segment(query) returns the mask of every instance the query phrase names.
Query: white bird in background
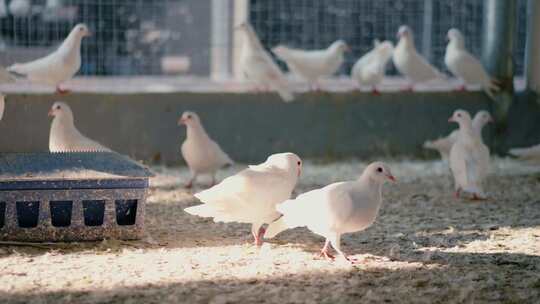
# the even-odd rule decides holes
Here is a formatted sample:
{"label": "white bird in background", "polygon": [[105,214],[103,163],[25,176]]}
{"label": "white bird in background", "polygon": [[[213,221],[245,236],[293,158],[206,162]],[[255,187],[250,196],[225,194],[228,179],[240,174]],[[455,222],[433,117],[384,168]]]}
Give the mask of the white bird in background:
{"label": "white bird in background", "polygon": [[57,101],[52,106],[49,112],[49,115],[54,117],[51,125],[49,143],[49,148],[50,152],[110,152],[111,150],[102,145],[97,142],[90,139],[85,136],[78,131],[74,124],[74,118],[71,108],[64,102]]}
{"label": "white bird in background", "polygon": [[186,133],[186,138],[181,147],[181,153],[191,172],[192,176],[186,187],[191,188],[196,179],[199,174],[210,174],[212,177],[212,187],[215,183],[215,175],[216,171],[223,167],[234,163],[226,153],[222,151],[219,145],[209,137],[201,123],[200,119],[196,113],[187,111],[182,114],[178,122],[179,125],[185,125],[187,130]]}
{"label": "white bird in background", "polygon": [[278,218],[279,214],[276,210],[276,205],[290,198],[292,192],[301,173],[302,164],[301,160],[295,153],[281,153],[272,155],[262,164],[251,166],[235,175],[227,178],[217,185],[194,195],[204,204],[184,209],[188,213],[204,217],[212,217],[215,222],[236,222],[253,224],[251,231],[257,245],[261,245],[265,231],[263,224],[271,223]]}
{"label": "white bird in background", "polygon": [[321,252],[322,256],[331,259],[335,258],[328,252],[330,243],[338,253],[351,262],[355,261],[341,251],[340,242],[342,234],[361,231],[367,228],[374,222],[382,202],[382,186],[387,180],[396,181],[387,165],[381,162],[374,162],[365,169],[358,180],[334,183],[322,188],[303,193],[295,199],[288,200],[280,204],[276,208],[283,216],[269,225],[265,237],[270,238],[287,229],[306,226],[311,231],[326,238],[325,244]]}
{"label": "white bird in background", "polygon": [[465,42],[464,37],[459,30],[453,28],[448,31],[447,37],[449,40],[446,50],[444,61],[446,65],[452,74],[464,82],[460,89],[465,91],[465,84],[472,85],[480,85],[489,96],[493,98],[493,91],[499,91],[499,88],[496,83],[486,71],[479,60],[469,53],[465,47]]}
{"label": "white bird in background", "polygon": [[5,95],[0,93],[0,120],[2,120],[5,109]]}
{"label": "white bird in background", "polygon": [[474,200],[487,198],[482,187],[489,170],[490,154],[488,147],[483,143],[482,139],[473,129],[471,118],[469,113],[463,110],[456,110],[448,122],[455,122],[459,124],[459,134],[456,143],[452,146],[449,157],[450,167],[454,177],[456,198],[460,197],[462,191],[467,193],[472,194]]}
{"label": "white bird in background", "polygon": [[291,102],[294,98],[288,83],[283,73],[278,66],[272,59],[268,53],[263,47],[251,25],[243,23],[236,27],[236,29],[244,32],[244,40],[240,60],[241,69],[246,78],[257,83],[258,86],[267,87],[277,92],[285,102]]}
{"label": "white bird in background", "polygon": [[304,79],[316,90],[321,90],[318,81],[321,77],[330,76],[334,74],[337,71],[344,61],[344,52],[350,51],[349,46],[342,40],[338,40],[331,44],[328,48],[320,50],[308,50],[292,49],[280,44],[272,49],[272,51],[277,57],[285,62],[291,71]]}
{"label": "white bird in background", "polygon": [[[459,129],[450,133],[450,135],[438,139],[433,141],[426,141],[423,146],[424,148],[428,149],[437,150],[440,154],[443,161],[447,161],[449,158],[450,151],[454,143],[456,142],[459,135]],[[482,130],[485,125],[490,122],[493,122],[493,119],[489,112],[483,110],[477,112],[472,122],[472,127],[475,134],[481,138],[482,138]]]}
{"label": "white bird in background", "polygon": [[58,9],[62,7],[62,0],[47,0],[45,8],[50,10],[54,10]]}
{"label": "white bird in background", "polygon": [[534,146],[526,148],[516,148],[510,149],[509,153],[514,156],[518,157],[519,159],[524,160],[535,162],[540,162],[540,144]]}
{"label": "white bird in background", "polygon": [[6,4],[6,0],[0,0],[0,18],[4,18],[8,16],[8,9]]}
{"label": "white bird in background", "polygon": [[399,41],[393,53],[393,62],[398,71],[407,78],[410,83],[408,90],[412,91],[415,84],[437,79],[445,79],[445,76],[418,53],[414,44],[413,32],[408,26],[404,25],[399,28],[397,35],[399,37]]}
{"label": "white bird in background", "polygon": [[21,17],[25,17],[29,15],[31,11],[31,1],[29,0],[12,0],[9,4],[9,11],[13,16],[21,18]]}
{"label": "white bird in background", "polygon": [[60,84],[72,78],[78,71],[81,65],[81,56],[80,51],[82,38],[92,35],[85,24],[78,24],[73,29],[57,50],[45,57],[26,63],[16,63],[9,67],[7,71],[26,76],[32,82],[56,86],[56,92],[62,94],[70,92],[61,88]]}
{"label": "white bird in background", "polygon": [[351,72],[351,78],[355,80],[359,86],[372,86],[372,93],[376,95],[380,95],[377,86],[381,84],[385,74],[386,66],[392,55],[394,48],[392,42],[388,41],[381,42],[383,43],[375,42],[375,48],[363,56],[353,65]]}

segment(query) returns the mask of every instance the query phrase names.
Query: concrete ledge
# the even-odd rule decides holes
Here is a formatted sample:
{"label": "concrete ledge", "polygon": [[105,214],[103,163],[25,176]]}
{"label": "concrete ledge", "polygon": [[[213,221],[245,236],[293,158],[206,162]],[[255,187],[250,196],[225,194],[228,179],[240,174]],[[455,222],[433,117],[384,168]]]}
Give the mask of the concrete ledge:
{"label": "concrete ledge", "polygon": [[[76,125],[85,134],[117,151],[139,160],[156,161],[173,164],[182,162],[179,152],[186,131],[177,125],[178,116],[185,110],[195,110],[200,116],[208,132],[235,160],[243,162],[254,162],[263,160],[268,154],[280,151],[293,151],[304,157],[329,159],[353,157],[408,156],[421,157],[434,155],[422,150],[421,145],[425,140],[446,134],[457,126],[446,122],[455,108],[462,108],[474,112],[481,109],[490,109],[490,100],[482,92],[429,92],[413,93],[395,92],[385,93],[381,96],[355,92],[334,92],[330,93],[306,93],[299,95],[294,103],[285,104],[274,94],[223,93],[106,94],[78,93],[62,97],[46,94],[8,95],[4,119],[1,123],[0,151],[8,152],[29,151],[47,151],[50,120],[46,113],[53,102],[60,99],[69,103],[74,112]],[[489,127],[484,134],[486,141],[492,145],[496,142],[498,151],[504,151],[509,146],[527,145],[540,142],[540,107],[534,95],[520,94],[511,110],[509,128],[495,137],[494,127]]]}

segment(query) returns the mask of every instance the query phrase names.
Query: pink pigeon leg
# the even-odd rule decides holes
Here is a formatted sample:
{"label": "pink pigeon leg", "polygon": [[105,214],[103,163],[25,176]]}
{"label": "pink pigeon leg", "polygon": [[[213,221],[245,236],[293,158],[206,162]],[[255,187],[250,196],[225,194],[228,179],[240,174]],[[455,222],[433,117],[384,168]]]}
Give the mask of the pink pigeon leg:
{"label": "pink pigeon leg", "polygon": [[254,244],[258,246],[260,246],[263,244],[263,240],[266,229],[262,227],[262,224],[253,224],[252,227],[252,234],[254,238]]}
{"label": "pink pigeon leg", "polygon": [[373,86],[372,90],[372,94],[376,96],[380,96],[381,94],[379,90],[378,90],[376,86]]}
{"label": "pink pigeon leg", "polygon": [[56,89],[56,93],[61,94],[59,95],[64,95],[70,93],[71,91],[67,89],[62,89],[59,84],[58,86],[57,84]]}
{"label": "pink pigeon leg", "polygon": [[328,239],[326,239],[325,244],[322,249],[320,253],[320,256],[325,258],[329,260],[335,260],[335,256],[331,255],[329,251],[330,240]]}

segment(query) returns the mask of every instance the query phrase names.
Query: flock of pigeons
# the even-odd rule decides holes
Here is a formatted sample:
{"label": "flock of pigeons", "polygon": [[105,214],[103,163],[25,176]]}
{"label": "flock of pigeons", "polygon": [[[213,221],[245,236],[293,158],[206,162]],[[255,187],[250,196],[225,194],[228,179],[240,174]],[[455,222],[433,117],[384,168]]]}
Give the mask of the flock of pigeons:
{"label": "flock of pigeons", "polygon": [[[359,87],[366,86],[371,87],[374,94],[380,94],[378,87],[382,82],[384,77],[387,63],[392,58],[394,65],[401,74],[407,78],[409,85],[406,89],[412,91],[416,84],[435,80],[443,80],[447,77],[420,55],[415,48],[412,29],[405,25],[400,27],[397,33],[399,40],[395,48],[391,41],[375,42],[374,48],[359,59],[354,65],[351,71],[351,77]],[[312,89],[319,90],[318,80],[324,77],[331,76],[337,71],[344,61],[344,53],[351,50],[344,41],[338,40],[331,44],[328,48],[320,50],[310,50],[292,49],[282,45],[278,45],[271,50],[280,60],[284,61],[291,72],[306,80]],[[244,32],[244,41],[241,62],[244,75],[249,79],[255,82],[262,88],[269,88],[277,92],[285,102],[293,101],[294,97],[283,73],[272,59],[269,53],[264,49],[252,27],[248,23],[243,23],[236,28]],[[458,29],[449,29],[447,36],[449,41],[444,60],[446,65],[453,75],[461,80],[463,84],[459,89],[465,90],[465,85],[479,85],[492,98],[493,92],[499,90],[498,82],[487,73],[480,61],[467,51],[463,35]]]}
{"label": "flock of pigeons", "polygon": [[[190,111],[183,113],[178,123],[185,126],[188,132],[180,150],[193,176],[185,187],[191,188],[199,175],[208,174],[212,175],[212,187],[195,194],[202,204],[184,209],[188,213],[204,217],[211,217],[217,222],[232,222],[251,223],[256,245],[261,245],[264,238],[271,238],[284,230],[304,226],[327,239],[320,255],[333,260],[330,245],[345,259],[355,262],[340,249],[341,234],[364,230],[374,222],[382,201],[382,185],[386,182],[396,180],[388,166],[381,162],[375,162],[367,166],[358,180],[334,183],[322,188],[310,191],[291,199],[291,195],[302,173],[302,160],[295,153],[282,153],[270,155],[264,163],[253,165],[215,185],[215,174],[217,170],[234,162],[206,132],[198,115]],[[487,111],[479,111],[472,120],[469,112],[457,109],[449,120],[458,124],[460,128],[447,137],[425,143],[425,147],[438,150],[443,158],[448,161],[454,180],[456,197],[467,195],[474,199],[487,199],[483,185],[489,170],[490,153],[482,139],[482,127],[493,119]],[[396,48],[388,40],[377,44],[373,50],[358,60],[353,68],[352,75],[359,83],[372,85],[374,92],[382,79],[387,61],[392,57],[397,68],[414,84],[444,76],[419,55],[414,48],[411,29],[403,25],[399,31],[400,40]],[[32,81],[54,85],[59,93],[66,93],[59,85],[69,79],[77,72],[81,65],[80,47],[82,38],[91,34],[83,23],[75,27],[57,50],[48,56],[28,63],[13,65],[6,70],[0,70],[0,81],[13,81],[10,72],[25,76]],[[319,88],[317,82],[320,77],[333,74],[343,61],[343,54],[348,48],[344,42],[338,40],[325,50],[313,51],[292,50],[284,46],[275,47],[273,51],[278,57],[286,61],[291,70],[307,79],[315,90]],[[237,27],[247,33],[243,55],[243,66],[246,76],[277,91],[285,101],[293,98],[282,72],[263,48],[251,27],[245,23]],[[95,152],[112,150],[82,135],[75,126],[73,112],[66,103],[58,101],[52,105],[49,115],[54,117],[50,129],[49,148],[50,152]],[[445,61],[450,70],[468,84],[481,84],[487,92],[498,89],[478,61],[464,49],[463,38],[459,31],[453,29],[448,32],[449,40]],[[513,149],[510,153],[527,158],[540,158],[540,145],[526,149]],[[3,113],[4,97],[0,97],[0,120]]]}

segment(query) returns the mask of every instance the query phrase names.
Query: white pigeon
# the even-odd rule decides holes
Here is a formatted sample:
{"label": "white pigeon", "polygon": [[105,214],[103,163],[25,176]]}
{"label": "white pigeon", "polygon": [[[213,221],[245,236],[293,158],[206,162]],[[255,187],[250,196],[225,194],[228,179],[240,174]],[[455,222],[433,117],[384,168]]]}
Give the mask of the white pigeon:
{"label": "white pigeon", "polygon": [[6,0],[0,0],[0,18],[4,18],[8,16],[8,9],[6,4]]}
{"label": "white pigeon", "polygon": [[235,175],[227,178],[217,185],[194,195],[204,204],[184,209],[188,213],[204,217],[212,217],[215,222],[236,222],[253,224],[251,231],[257,245],[261,245],[265,230],[262,226],[277,219],[279,215],[276,209],[276,205],[290,198],[292,192],[301,173],[302,163],[301,159],[294,153],[281,153],[272,155],[262,164],[251,166]]}
{"label": "white pigeon", "polygon": [[310,50],[292,49],[280,44],[272,49],[272,51],[277,57],[285,62],[291,71],[306,80],[307,80],[311,87],[317,90],[321,90],[318,81],[322,77],[331,76],[337,71],[344,61],[344,52],[350,51],[349,46],[342,40],[337,40],[331,44],[328,48],[319,50]]}
{"label": "white pigeon", "polygon": [[226,153],[222,151],[219,145],[208,136],[197,114],[186,110],[182,115],[178,122],[179,125],[185,125],[187,130],[186,133],[186,138],[181,147],[181,153],[191,172],[191,178],[186,187],[191,188],[196,179],[199,174],[210,174],[212,177],[212,187],[215,183],[215,175],[216,171],[223,167],[234,163]]}
{"label": "white pigeon", "polygon": [[29,15],[31,11],[31,1],[29,0],[12,0],[9,5],[9,11],[13,16],[18,17],[25,17]]}
{"label": "white pigeon", "polygon": [[251,25],[243,23],[236,27],[236,29],[242,31],[244,34],[244,38],[242,50],[240,58],[240,63],[242,71],[246,78],[257,83],[258,86],[267,87],[277,92],[285,102],[290,102],[295,98],[283,73],[268,53],[263,47]]}
{"label": "white pigeon", "polygon": [[[452,146],[456,142],[459,135],[459,130],[454,130],[450,135],[438,139],[433,141],[426,141],[423,146],[424,148],[428,149],[437,150],[440,154],[443,161],[448,161],[450,152]],[[482,130],[485,125],[490,122],[493,122],[493,119],[489,112],[483,110],[477,112],[472,122],[473,130],[477,136],[482,137]]]}
{"label": "white pigeon", "polygon": [[518,157],[519,159],[536,162],[540,162],[540,144],[534,146],[526,148],[514,148],[509,150],[509,153],[514,156]]}
{"label": "white pigeon", "polygon": [[395,66],[400,73],[405,76],[410,83],[408,90],[413,90],[415,84],[429,81],[437,79],[445,79],[446,77],[437,69],[418,53],[414,44],[413,32],[408,26],[402,25],[399,29],[397,35],[399,37],[399,41],[393,53],[393,57],[392,58]]}
{"label": "white pigeon", "polygon": [[54,117],[51,125],[49,141],[49,148],[50,152],[110,152],[111,150],[102,145],[97,142],[92,140],[81,134],[75,126],[73,114],[71,108],[64,102],[57,101],[52,106],[49,112],[49,115]]}
{"label": "white pigeon", "polygon": [[338,253],[350,262],[354,261],[341,251],[340,240],[342,234],[361,231],[367,228],[374,222],[382,202],[382,186],[387,180],[396,181],[387,165],[381,162],[374,162],[367,166],[358,180],[334,183],[322,188],[303,193],[295,199],[288,200],[280,204],[275,208],[283,215],[278,220],[270,224],[264,238],[270,238],[287,229],[306,226],[311,231],[327,239],[321,252],[322,256],[331,259],[335,258],[328,252],[330,243]]}
{"label": "white pigeon", "polygon": [[0,93],[0,120],[2,120],[5,109],[5,95]]}
{"label": "white pigeon", "polygon": [[467,111],[461,110],[456,110],[448,122],[455,122],[459,124],[459,134],[457,140],[451,149],[449,159],[450,167],[454,177],[455,185],[455,195],[458,199],[463,191],[472,195],[474,200],[486,198],[483,188],[483,183],[489,172],[490,154],[488,147],[483,142],[481,137],[473,130],[471,117]]}
{"label": "white pigeon", "polygon": [[80,51],[82,38],[92,35],[85,24],[78,24],[73,29],[57,50],[45,57],[26,63],[16,63],[9,67],[7,71],[26,76],[32,82],[45,84],[55,86],[57,93],[63,94],[69,92],[61,88],[60,84],[72,78],[78,71],[81,65],[81,56]]}
{"label": "white pigeon", "polygon": [[454,28],[453,28],[448,31],[447,36],[449,42],[447,46],[444,61],[446,65],[452,74],[464,82],[460,89],[465,91],[465,84],[474,85],[480,85],[487,94],[491,97],[493,97],[493,91],[497,91],[500,89],[492,78],[486,71],[479,60],[466,50],[464,37],[460,31]]}
{"label": "white pigeon", "polygon": [[368,86],[372,87],[372,93],[376,95],[380,94],[377,88],[382,82],[385,74],[386,66],[392,55],[394,47],[391,41],[385,41],[380,43],[376,41],[374,49],[362,56],[353,66],[351,72],[351,78],[356,81],[359,86]]}

